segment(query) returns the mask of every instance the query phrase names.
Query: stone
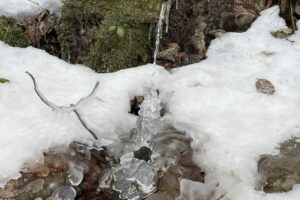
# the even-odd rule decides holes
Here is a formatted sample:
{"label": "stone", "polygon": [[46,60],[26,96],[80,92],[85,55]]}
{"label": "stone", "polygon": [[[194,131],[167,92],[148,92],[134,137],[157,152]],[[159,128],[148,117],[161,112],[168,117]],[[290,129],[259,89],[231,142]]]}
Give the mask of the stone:
{"label": "stone", "polygon": [[268,80],[264,79],[257,79],[256,84],[256,88],[258,92],[269,95],[273,95],[275,92],[275,88],[273,84]]}
{"label": "stone", "polygon": [[135,158],[146,161],[147,162],[151,160],[152,150],[145,146],[141,147],[139,150],[135,151],[134,152],[134,158]]}
{"label": "stone", "polygon": [[300,144],[296,138],[291,139],[286,141],[280,144],[280,153],[277,155],[261,155],[258,164],[258,171],[261,177],[260,180],[259,189],[261,189],[265,192],[269,193],[280,192],[286,192],[292,190],[294,185],[300,183],[300,175],[299,177],[300,171]]}
{"label": "stone", "polygon": [[133,114],[138,116],[139,114],[140,106],[144,100],[144,97],[142,96],[135,96],[130,102],[131,109],[129,113]]}
{"label": "stone", "polygon": [[293,34],[293,30],[290,28],[285,28],[287,29],[283,29],[273,32],[271,32],[272,36],[276,38],[283,39],[287,38]]}
{"label": "stone", "polygon": [[172,193],[164,192],[159,192],[155,194],[150,196],[151,197],[146,198],[146,200],[174,200],[174,195],[173,197]]}
{"label": "stone", "polygon": [[176,58],[180,50],[180,46],[176,43],[170,43],[167,49],[164,50],[159,52],[157,56],[158,59],[168,61],[175,63],[176,62]]}

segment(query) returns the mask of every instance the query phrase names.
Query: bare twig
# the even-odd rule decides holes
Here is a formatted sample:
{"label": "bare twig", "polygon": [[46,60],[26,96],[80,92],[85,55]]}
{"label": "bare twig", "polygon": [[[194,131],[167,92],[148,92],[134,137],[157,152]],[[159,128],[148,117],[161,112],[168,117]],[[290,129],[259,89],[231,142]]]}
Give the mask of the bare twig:
{"label": "bare twig", "polygon": [[95,134],[88,126],[82,118],[78,111],[75,109],[74,112],[85,129],[97,140],[98,138]]}
{"label": "bare twig", "polygon": [[49,107],[54,111],[73,112],[74,112],[79,120],[83,126],[93,137],[93,138],[98,139],[95,133],[89,128],[87,124],[83,119],[79,113],[77,109],[77,107],[80,103],[94,95],[99,85],[99,82],[96,83],[93,89],[90,94],[89,94],[85,97],[80,99],[75,105],[73,104],[72,104],[69,106],[59,106],[53,103],[46,98],[41,92],[38,87],[38,85],[34,77],[31,73],[27,72],[26,72],[30,77],[32,80],[34,85],[34,89],[36,93],[43,103],[47,105]]}
{"label": "bare twig", "polygon": [[218,198],[215,200],[220,200],[224,198],[226,195],[226,193],[225,193]]}

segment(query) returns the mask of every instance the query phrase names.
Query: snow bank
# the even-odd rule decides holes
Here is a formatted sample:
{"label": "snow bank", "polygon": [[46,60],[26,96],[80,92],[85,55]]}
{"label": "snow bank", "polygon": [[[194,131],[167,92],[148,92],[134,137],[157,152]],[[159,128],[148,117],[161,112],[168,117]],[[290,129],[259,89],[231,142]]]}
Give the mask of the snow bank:
{"label": "snow bank", "polygon": [[41,90],[48,99],[60,105],[68,105],[76,102],[90,92],[97,81],[100,81],[100,85],[94,98],[87,102],[86,105],[81,105],[81,112],[84,118],[91,122],[90,125],[100,138],[111,140],[118,138],[118,134],[130,131],[134,126],[136,121],[136,117],[128,113],[130,109],[129,101],[136,95],[145,94],[144,89],[150,82],[154,69],[151,65],[119,72],[112,74],[96,74],[91,70],[83,66],[68,64],[40,50],[29,47],[25,49],[9,47],[0,41],[0,76],[5,77],[12,82],[0,85],[0,111],[1,115],[0,126],[0,182],[12,177],[14,177],[25,161],[38,158],[43,151],[53,145],[67,143],[73,140],[86,139],[91,139],[89,133],[83,128],[74,114],[58,113],[54,112],[40,101],[34,91],[32,82],[25,71],[29,71],[35,76]]}
{"label": "snow bank", "polygon": [[59,15],[60,15],[60,10],[61,4],[60,0],[1,0],[0,3],[0,16],[2,15],[6,16],[19,17],[30,16],[38,14],[43,10],[47,9],[48,10],[52,13]]}
{"label": "snow bank", "polygon": [[[136,95],[144,94],[153,79],[152,74],[156,71],[156,79],[162,100],[168,107],[170,112],[164,119],[180,130],[184,130],[195,139],[193,145],[197,152],[195,160],[207,169],[207,182],[219,181],[222,188],[227,189],[227,197],[233,200],[299,200],[300,188],[296,187],[290,193],[276,194],[266,194],[255,189],[257,174],[257,161],[260,154],[273,153],[278,143],[292,136],[300,136],[300,46],[300,32],[286,40],[273,38],[269,33],[285,27],[284,21],[278,17],[278,8],[274,7],[262,13],[246,33],[229,33],[213,41],[208,52],[208,59],[200,63],[173,70],[170,74],[163,69],[148,65],[108,74],[97,74],[82,66],[68,64],[39,50],[32,48],[23,49],[10,47],[0,42],[0,76],[10,79],[10,83],[0,85],[0,111],[1,115],[0,128],[0,180],[4,181],[16,175],[23,163],[29,159],[34,159],[41,155],[42,150],[56,144],[66,143],[72,140],[82,140],[91,138],[73,114],[57,113],[53,112],[40,101],[34,92],[32,82],[24,71],[29,71],[34,74],[45,96],[59,105],[69,105],[89,93],[96,81],[100,81],[100,86],[95,97],[82,106],[82,112],[98,136],[107,140],[116,140],[118,136],[134,127],[136,118],[128,113],[130,98]],[[275,94],[271,96],[256,92],[255,83],[258,78],[265,78],[272,82],[276,90]]]}
{"label": "snow bank", "polygon": [[[273,7],[265,12],[255,21],[250,30],[244,33],[229,33],[220,38],[213,41],[208,52],[208,59],[200,63],[176,70],[168,81],[174,83],[165,87],[165,92],[173,90],[172,96],[167,100],[171,112],[169,119],[178,129],[187,131],[195,139],[193,147],[198,149],[199,153],[195,158],[201,166],[205,166],[208,173],[207,179],[215,179],[220,181],[221,185],[227,189],[227,198],[237,200],[248,200],[270,199],[274,200],[299,199],[300,190],[296,188],[288,194],[266,194],[254,190],[257,179],[257,162],[260,154],[269,153],[274,153],[276,145],[292,136],[300,136],[300,32],[288,40],[273,38],[270,32],[285,28],[284,20],[278,17],[278,7]],[[276,89],[276,93],[271,96],[256,92],[255,82],[259,78],[264,78],[272,82]]]}

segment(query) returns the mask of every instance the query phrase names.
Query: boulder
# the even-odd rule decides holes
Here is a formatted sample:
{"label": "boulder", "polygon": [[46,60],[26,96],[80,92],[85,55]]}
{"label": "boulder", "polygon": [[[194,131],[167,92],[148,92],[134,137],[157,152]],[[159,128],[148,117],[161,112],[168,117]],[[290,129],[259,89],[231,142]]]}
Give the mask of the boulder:
{"label": "boulder", "polygon": [[300,183],[300,144],[296,138],[295,137],[280,144],[280,153],[277,155],[261,155],[258,164],[258,171],[261,177],[260,183],[260,187],[263,191],[268,193],[281,192],[286,192],[292,190],[294,185]]}

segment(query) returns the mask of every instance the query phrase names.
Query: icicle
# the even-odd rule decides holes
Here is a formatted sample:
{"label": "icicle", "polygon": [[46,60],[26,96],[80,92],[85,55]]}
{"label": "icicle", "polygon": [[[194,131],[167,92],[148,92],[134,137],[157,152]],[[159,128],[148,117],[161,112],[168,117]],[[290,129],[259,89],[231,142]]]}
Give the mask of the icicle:
{"label": "icicle", "polygon": [[176,0],[176,10],[178,10],[179,6],[179,0]]}
{"label": "icicle", "polygon": [[172,0],[168,0],[166,8],[165,18],[166,28],[166,33],[168,33],[169,25],[169,17],[172,4]]}
{"label": "icicle", "polygon": [[162,32],[163,25],[163,21],[165,17],[166,7],[166,3],[164,2],[163,1],[161,11],[157,27],[157,31],[156,38],[154,55],[154,63],[152,64],[156,65],[157,57],[157,55],[159,51],[160,39]]}

